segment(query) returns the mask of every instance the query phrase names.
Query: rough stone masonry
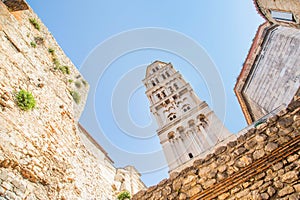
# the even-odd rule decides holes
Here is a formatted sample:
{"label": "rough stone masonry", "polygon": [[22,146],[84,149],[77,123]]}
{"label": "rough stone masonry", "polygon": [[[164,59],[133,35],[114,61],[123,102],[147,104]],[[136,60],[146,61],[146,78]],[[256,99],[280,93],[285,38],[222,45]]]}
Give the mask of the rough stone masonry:
{"label": "rough stone masonry", "polygon": [[[77,122],[84,106],[89,86],[72,63],[63,52],[50,33],[30,8],[20,0],[12,0],[8,1],[0,1],[0,199],[14,199],[18,200],[25,199],[62,199],[113,199],[114,192],[112,187],[105,179],[102,168],[95,156],[88,151],[82,143],[79,137]],[[32,93],[36,101],[36,106],[33,110],[23,111],[16,104],[16,93],[23,89]]]}
{"label": "rough stone masonry", "polygon": [[271,199],[294,200],[300,199],[300,106],[299,91],[288,107],[255,128],[249,130],[246,134],[242,135],[236,140],[218,148],[204,159],[196,160],[192,166],[185,169],[179,173],[175,173],[171,174],[169,179],[165,179],[155,186],[153,186],[146,190],[141,191],[134,196],[132,200],[137,200],[194,199],[218,199],[222,200],[226,199],[231,200],[237,199],[252,200]]}

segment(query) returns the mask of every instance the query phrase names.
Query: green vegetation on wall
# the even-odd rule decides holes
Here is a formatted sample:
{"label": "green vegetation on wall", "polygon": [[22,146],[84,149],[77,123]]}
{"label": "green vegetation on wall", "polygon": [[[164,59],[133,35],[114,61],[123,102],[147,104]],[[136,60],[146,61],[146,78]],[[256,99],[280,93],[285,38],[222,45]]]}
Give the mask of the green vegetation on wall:
{"label": "green vegetation on wall", "polygon": [[16,95],[17,104],[19,107],[19,108],[25,111],[30,110],[34,108],[36,104],[36,102],[32,94],[29,92],[25,90],[23,90],[19,91]]}

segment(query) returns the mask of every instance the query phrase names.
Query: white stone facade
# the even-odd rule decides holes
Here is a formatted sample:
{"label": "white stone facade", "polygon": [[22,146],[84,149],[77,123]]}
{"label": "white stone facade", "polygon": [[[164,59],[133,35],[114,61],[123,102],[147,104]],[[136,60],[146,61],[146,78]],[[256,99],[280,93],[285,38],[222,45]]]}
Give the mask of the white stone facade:
{"label": "white stone facade", "polygon": [[148,66],[145,79],[143,81],[147,89],[146,94],[151,104],[150,109],[155,117],[159,127],[157,131],[169,168],[169,173],[185,166],[197,156],[215,145],[231,135],[218,118],[205,102],[200,100],[194,92],[190,85],[183,78],[179,72],[176,72],[171,63],[167,63],[156,61]]}

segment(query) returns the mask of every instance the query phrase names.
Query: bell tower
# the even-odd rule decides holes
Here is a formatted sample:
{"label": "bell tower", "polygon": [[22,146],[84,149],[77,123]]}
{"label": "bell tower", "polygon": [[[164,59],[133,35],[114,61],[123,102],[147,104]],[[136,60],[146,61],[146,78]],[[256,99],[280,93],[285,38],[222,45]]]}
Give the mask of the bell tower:
{"label": "bell tower", "polygon": [[159,61],[155,61],[147,67],[146,76],[143,82],[146,88],[146,94],[150,102],[150,109],[156,120],[158,125],[157,133],[159,137],[169,168],[169,173],[181,166],[186,164],[187,162],[224,139],[230,136],[231,134],[208,106],[206,102],[200,100],[191,87],[190,84],[185,81],[180,73],[174,69],[172,64]]}

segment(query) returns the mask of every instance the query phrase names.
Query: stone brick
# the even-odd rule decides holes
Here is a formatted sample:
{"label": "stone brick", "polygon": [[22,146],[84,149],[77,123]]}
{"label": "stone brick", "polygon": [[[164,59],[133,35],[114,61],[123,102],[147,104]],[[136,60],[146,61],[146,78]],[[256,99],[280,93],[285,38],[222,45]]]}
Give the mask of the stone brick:
{"label": "stone brick", "polygon": [[287,158],[288,163],[289,162],[293,162],[296,161],[299,157],[299,155],[295,154],[290,156]]}
{"label": "stone brick", "polygon": [[218,196],[218,200],[223,200],[227,199],[230,195],[230,193],[226,192],[228,193],[224,193]]}
{"label": "stone brick", "polygon": [[285,196],[286,195],[290,194],[294,192],[294,188],[290,186],[287,186],[282,189],[278,191],[278,196],[281,197]]}
{"label": "stone brick", "polygon": [[206,189],[210,187],[214,184],[216,183],[216,179],[210,179],[206,181],[202,184],[202,185],[204,189]]}
{"label": "stone brick", "polygon": [[293,186],[296,192],[300,192],[300,184],[297,184]]}
{"label": "stone brick", "polygon": [[253,184],[250,188],[252,190],[254,190],[260,187],[264,182],[265,181],[261,180]]}
{"label": "stone brick", "polygon": [[265,147],[265,151],[270,152],[271,152],[277,148],[278,148],[278,144],[273,142],[269,142]]}
{"label": "stone brick", "polygon": [[275,171],[277,171],[283,167],[283,163],[281,162],[277,163],[276,164],[272,166],[272,169]]}
{"label": "stone brick", "polygon": [[262,192],[261,197],[263,200],[269,199],[269,197],[268,193],[263,193]]}
{"label": "stone brick", "polygon": [[187,193],[187,196],[191,197],[197,194],[202,191],[202,187],[199,185],[197,185],[193,187],[185,193]]}
{"label": "stone brick", "polygon": [[250,192],[250,190],[248,189],[244,189],[246,190],[243,190],[235,195],[238,199],[240,199],[245,196],[247,196]]}
{"label": "stone brick", "polygon": [[256,150],[253,154],[253,159],[256,160],[263,157],[265,154],[264,150]]}
{"label": "stone brick", "polygon": [[269,186],[271,187],[268,187],[267,192],[271,198],[276,192],[276,191],[273,187]]}
{"label": "stone brick", "polygon": [[282,175],[282,179],[281,177],[282,182],[289,183],[290,183],[298,179],[298,172],[292,171],[290,171]]}

